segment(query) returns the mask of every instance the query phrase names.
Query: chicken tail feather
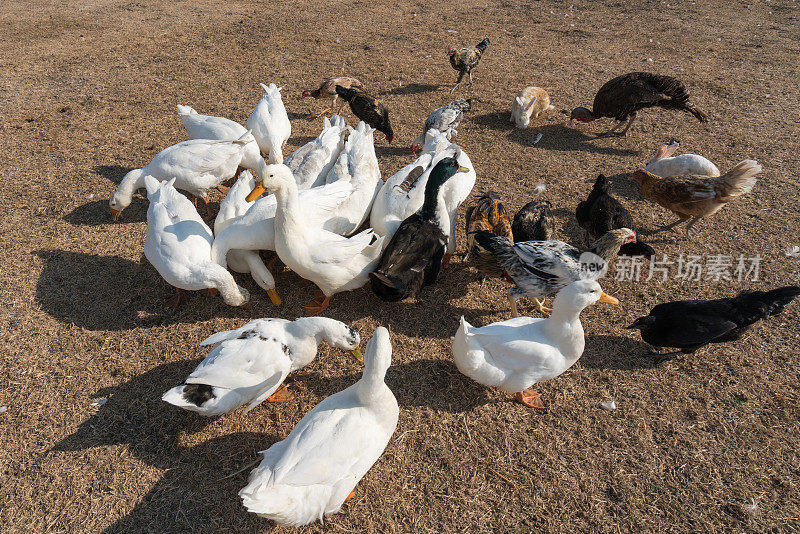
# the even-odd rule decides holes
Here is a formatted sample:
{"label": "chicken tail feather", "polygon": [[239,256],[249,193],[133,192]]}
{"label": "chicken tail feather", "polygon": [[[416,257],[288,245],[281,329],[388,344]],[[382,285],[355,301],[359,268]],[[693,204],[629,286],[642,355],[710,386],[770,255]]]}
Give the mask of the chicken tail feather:
{"label": "chicken tail feather", "polygon": [[750,192],[756,183],[758,174],[762,172],[762,166],[753,160],[744,160],[735,166],[725,174],[719,178],[723,186],[720,200],[728,201],[739,196]]}

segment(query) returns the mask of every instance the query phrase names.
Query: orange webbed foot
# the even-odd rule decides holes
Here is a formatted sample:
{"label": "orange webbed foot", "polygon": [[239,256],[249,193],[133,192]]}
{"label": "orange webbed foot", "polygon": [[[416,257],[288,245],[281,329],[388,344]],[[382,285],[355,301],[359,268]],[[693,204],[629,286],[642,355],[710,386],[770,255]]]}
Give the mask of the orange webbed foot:
{"label": "orange webbed foot", "polygon": [[522,404],[532,408],[541,409],[546,409],[546,408],[541,399],[541,395],[538,393],[529,389],[527,389],[515,394],[515,399]]}
{"label": "orange webbed foot", "polygon": [[285,402],[293,399],[292,393],[287,389],[287,385],[284,384],[278,389],[269,396],[266,400],[269,402],[279,403],[280,402]]}
{"label": "orange webbed foot", "polygon": [[304,307],[307,316],[312,316],[317,315],[326,309],[329,305],[331,298],[326,296],[320,291],[318,291],[315,296],[315,298]]}

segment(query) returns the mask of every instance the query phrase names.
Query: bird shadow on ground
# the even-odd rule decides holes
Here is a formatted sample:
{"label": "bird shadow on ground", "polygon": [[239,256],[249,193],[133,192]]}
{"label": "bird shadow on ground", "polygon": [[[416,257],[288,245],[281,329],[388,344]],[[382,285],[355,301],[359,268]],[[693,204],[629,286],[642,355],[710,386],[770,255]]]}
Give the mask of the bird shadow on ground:
{"label": "bird shadow on ground", "polygon": [[566,236],[566,241],[582,251],[588,247],[584,229],[580,227],[575,216],[574,211],[564,208],[555,208],[551,213],[556,217],[563,220],[560,232]]}
{"label": "bird shadow on ground", "polygon": [[619,336],[588,334],[586,340],[584,352],[580,359],[581,365],[588,368],[628,370],[641,369],[647,369],[657,367],[658,359],[642,356],[652,351],[651,347],[645,343],[631,338]]}
{"label": "bird shadow on ground", "polygon": [[312,120],[317,118],[317,113],[311,112],[303,113],[291,112],[287,112],[287,117],[291,120]]}
{"label": "bird shadow on ground", "polygon": [[435,91],[439,89],[440,85],[425,84],[417,83],[410,83],[412,84],[405,85],[380,92],[379,95],[409,95]]}
{"label": "bird shadow on ground", "polygon": [[[423,358],[418,360],[393,364],[389,369],[386,376],[386,382],[396,397],[399,405],[404,408],[422,406],[449,413],[462,413],[492,402],[487,393],[487,388],[459,372],[453,361]],[[292,376],[321,399],[344,389],[357,382],[362,376],[360,372],[334,377],[322,376],[316,372],[305,372],[301,370]]]}
{"label": "bird shadow on ground", "polygon": [[94,172],[115,184],[119,184],[127,173],[133,169],[118,165],[100,165],[92,168]]}
{"label": "bird shadow on ground", "polygon": [[[534,125],[525,130],[514,129],[509,135],[509,139],[525,146],[535,146],[540,149],[558,151],[579,151],[605,155],[624,156],[639,156],[642,151],[604,146],[589,142],[595,141],[596,137],[588,135],[576,129],[570,128],[562,124],[552,124]],[[539,133],[543,134],[539,143],[533,144]]]}
{"label": "bird shadow on ground", "polygon": [[301,136],[299,137],[294,137],[289,139],[289,143],[296,146],[300,147],[313,140],[317,138],[314,136]]}
{"label": "bird shadow on ground", "polygon": [[377,156],[410,156],[414,155],[408,146],[375,146],[375,152]]}
{"label": "bird shadow on ground", "polygon": [[474,123],[483,126],[499,130],[510,130],[514,128],[514,124],[510,122],[510,112],[490,112],[484,114],[472,116],[470,120]]}
{"label": "bird shadow on ground", "polygon": [[[76,226],[95,226],[114,223],[109,208],[109,204],[107,198],[86,203],[77,207],[63,217],[64,221]],[[121,224],[138,223],[146,221],[147,211],[149,205],[147,199],[138,195],[134,195],[131,203],[124,211],[116,223]]]}
{"label": "bird shadow on ground", "polygon": [[[269,525],[244,511],[236,494],[244,485],[250,469],[226,478],[254,460],[258,452],[267,448],[279,439],[276,435],[248,432],[240,432],[212,439],[191,447],[181,446],[180,435],[199,432],[214,420],[170,406],[161,400],[160,394],[182,381],[196,362],[181,361],[161,365],[124,383],[97,391],[93,396],[107,398],[106,402],[71,434],[55,445],[47,454],[125,445],[133,456],[150,466],[166,471],[163,476],[130,512],[107,528],[104,532],[183,532],[195,530],[217,530],[223,527],[237,531],[252,530],[255,522],[261,527]],[[137,480],[113,480],[100,469],[88,491],[102,496],[112,493],[117,484],[137,484]],[[227,512],[220,516],[219,510],[225,508]]]}
{"label": "bird shadow on ground", "polygon": [[144,259],[139,263],[117,257],[58,250],[38,250],[33,253],[43,261],[43,268],[36,285],[35,300],[42,310],[63,323],[72,324],[91,330],[123,330],[149,327],[177,322],[191,323],[218,316],[250,318],[246,310],[225,305],[219,298],[214,298],[199,292],[190,292],[191,303],[175,312],[164,303],[164,299],[172,295],[173,290]]}

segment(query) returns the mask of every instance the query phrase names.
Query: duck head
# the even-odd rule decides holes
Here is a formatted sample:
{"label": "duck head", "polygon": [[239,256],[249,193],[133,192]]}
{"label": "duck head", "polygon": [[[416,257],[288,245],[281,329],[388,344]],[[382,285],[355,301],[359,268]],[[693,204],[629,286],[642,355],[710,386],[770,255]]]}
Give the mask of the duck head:
{"label": "duck head", "polygon": [[564,287],[557,295],[554,304],[554,309],[559,305],[568,307],[579,312],[582,309],[597,302],[602,302],[610,304],[620,304],[617,299],[603,292],[598,282],[589,279],[574,282]]}
{"label": "duck head", "polygon": [[259,171],[260,176],[256,180],[255,188],[250,192],[246,198],[246,202],[254,201],[267,191],[273,191],[289,181],[295,181],[291,169],[282,163],[264,165]]}

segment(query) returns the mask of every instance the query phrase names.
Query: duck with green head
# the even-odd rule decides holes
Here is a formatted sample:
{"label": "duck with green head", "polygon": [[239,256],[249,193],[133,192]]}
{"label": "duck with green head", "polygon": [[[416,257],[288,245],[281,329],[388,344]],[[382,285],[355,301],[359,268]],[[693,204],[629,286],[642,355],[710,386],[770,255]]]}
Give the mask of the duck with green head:
{"label": "duck with green head", "polygon": [[458,163],[458,152],[452,157],[446,157],[439,161],[431,171],[425,187],[424,202],[418,211],[403,221],[385,249],[377,268],[370,275],[371,286],[376,295],[384,301],[397,301],[417,295],[423,286],[432,284],[438,276],[451,230],[450,219],[442,195],[441,186],[457,173],[470,171]]}

